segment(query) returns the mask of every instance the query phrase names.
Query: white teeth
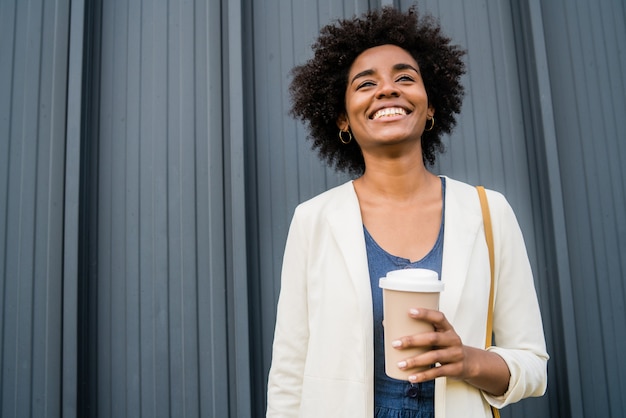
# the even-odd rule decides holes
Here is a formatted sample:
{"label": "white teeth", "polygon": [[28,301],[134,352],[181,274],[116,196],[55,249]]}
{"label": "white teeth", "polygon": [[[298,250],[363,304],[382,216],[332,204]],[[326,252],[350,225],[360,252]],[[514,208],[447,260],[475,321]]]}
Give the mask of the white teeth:
{"label": "white teeth", "polygon": [[395,116],[400,115],[406,115],[406,111],[402,108],[397,107],[393,107],[391,108],[385,108],[378,111],[373,115],[372,119],[377,119],[383,117]]}

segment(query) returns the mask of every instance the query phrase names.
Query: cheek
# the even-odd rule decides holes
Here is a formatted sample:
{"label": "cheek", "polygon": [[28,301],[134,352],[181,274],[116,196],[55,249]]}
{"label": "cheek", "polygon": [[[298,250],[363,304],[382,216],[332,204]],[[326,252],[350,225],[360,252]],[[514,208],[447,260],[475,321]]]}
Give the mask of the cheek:
{"label": "cheek", "polygon": [[368,102],[357,97],[354,96],[346,100],[346,112],[349,118],[354,122],[354,119],[358,118],[362,118],[366,117],[365,115],[368,106]]}

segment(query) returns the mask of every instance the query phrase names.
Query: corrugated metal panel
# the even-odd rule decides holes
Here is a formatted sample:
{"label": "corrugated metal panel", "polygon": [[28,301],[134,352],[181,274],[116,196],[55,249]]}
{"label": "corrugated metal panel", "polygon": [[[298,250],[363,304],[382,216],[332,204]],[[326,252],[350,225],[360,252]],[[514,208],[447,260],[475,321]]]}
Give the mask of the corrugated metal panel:
{"label": "corrugated metal panel", "polygon": [[[307,58],[318,28],[333,18],[351,15],[382,4],[410,5],[405,1],[235,2],[70,2],[47,2],[0,1],[0,323],[0,416],[263,416],[279,271],[288,224],[295,204],[347,179],[323,167],[309,148],[303,128],[288,117],[287,76],[290,69]],[[467,97],[458,128],[436,170],[467,181],[503,190],[515,208],[526,236],[537,277],[551,359],[548,396],[505,409],[503,416],[626,416],[624,393],[625,308],[626,216],[624,122],[626,106],[625,8],[619,0],[527,2],[428,0],[422,6],[439,16],[448,33],[468,50]],[[81,83],[81,34],[84,22],[86,48]],[[89,11],[81,23],[83,4]]]}
{"label": "corrugated metal panel", "polygon": [[626,10],[623,2],[606,0],[597,2],[577,1],[541,2],[542,7],[554,108],[565,208],[575,311],[584,416],[626,416],[626,404],[624,400],[626,360],[623,355],[626,350],[625,306],[626,248],[626,174],[623,164],[626,159],[626,144],[624,140],[626,107],[626,57],[623,52],[626,48]]}
{"label": "corrugated metal panel", "polygon": [[61,408],[61,360],[62,302],[63,200],[65,136],[65,118],[69,5],[68,1],[42,2],[1,1],[0,6],[0,266],[2,281],[0,288],[0,313],[2,320],[0,335],[1,356],[0,361],[0,415],[4,417],[59,416]]}
{"label": "corrugated metal panel", "polygon": [[232,19],[231,30],[240,31],[236,9],[222,8],[218,2],[141,2],[105,1],[97,4],[93,28],[93,60],[88,64],[94,71],[91,106],[94,110],[88,135],[93,147],[89,162],[92,190],[90,218],[92,240],[87,251],[90,257],[89,298],[84,304],[96,300],[96,306],[87,306],[88,317],[95,318],[96,331],[87,336],[83,349],[90,350],[84,365],[88,379],[85,393],[93,397],[83,407],[84,415],[109,417],[140,416],[215,417],[246,416],[249,405],[249,378],[246,309],[236,305],[247,292],[237,284],[245,274],[245,252],[233,255],[243,257],[235,268],[227,261],[230,245],[240,246],[246,226],[231,206],[244,194],[236,189],[242,184],[236,177],[242,148],[224,136],[233,132],[232,123],[223,128],[223,123],[242,98],[225,99],[238,81],[236,71],[225,78],[222,73],[230,65],[222,27],[229,28],[222,19]]}
{"label": "corrugated metal panel", "polygon": [[551,93],[542,17],[538,0],[531,0],[524,3],[514,3],[514,24],[516,28],[517,52],[520,71],[520,84],[525,87],[521,89],[527,132],[529,174],[533,192],[533,210],[536,221],[534,227],[537,238],[537,259],[536,270],[539,274],[538,287],[543,309],[544,325],[548,339],[548,349],[552,357],[548,365],[548,378],[549,413],[543,412],[548,416],[566,416],[574,418],[582,417],[582,397],[579,384],[580,379],[574,320],[566,227],[563,219],[565,212],[562,195],[562,186],[557,153],[553,103]]}

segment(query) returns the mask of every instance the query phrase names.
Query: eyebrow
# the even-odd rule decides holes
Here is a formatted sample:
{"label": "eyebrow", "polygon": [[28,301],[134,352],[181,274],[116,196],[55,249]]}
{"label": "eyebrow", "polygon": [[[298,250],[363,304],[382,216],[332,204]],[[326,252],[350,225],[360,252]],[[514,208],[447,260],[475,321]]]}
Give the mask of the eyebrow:
{"label": "eyebrow", "polygon": [[[393,69],[397,71],[405,70],[409,69],[414,71],[418,74],[420,74],[419,70],[417,69],[413,66],[409,64],[405,63],[398,63],[393,66]],[[351,83],[352,85],[356,79],[374,74],[376,71],[372,69],[368,69],[358,73],[352,78]]]}

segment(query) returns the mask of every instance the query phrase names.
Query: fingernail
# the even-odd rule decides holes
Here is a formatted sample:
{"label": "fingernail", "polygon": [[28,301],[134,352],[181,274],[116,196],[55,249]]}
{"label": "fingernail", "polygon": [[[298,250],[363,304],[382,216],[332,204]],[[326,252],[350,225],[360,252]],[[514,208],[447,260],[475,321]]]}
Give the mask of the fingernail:
{"label": "fingernail", "polygon": [[417,376],[415,375],[410,375],[408,378],[409,381],[412,382],[416,382],[417,380]]}
{"label": "fingernail", "polygon": [[410,312],[411,315],[418,315],[419,313],[419,311],[417,309],[411,308],[409,312]]}
{"label": "fingernail", "polygon": [[399,340],[394,340],[396,341],[392,341],[391,345],[393,346],[391,347],[397,348],[401,346],[402,344],[403,343]]}
{"label": "fingernail", "polygon": [[407,365],[406,361],[401,361],[397,363],[397,366],[402,369],[406,367]]}

